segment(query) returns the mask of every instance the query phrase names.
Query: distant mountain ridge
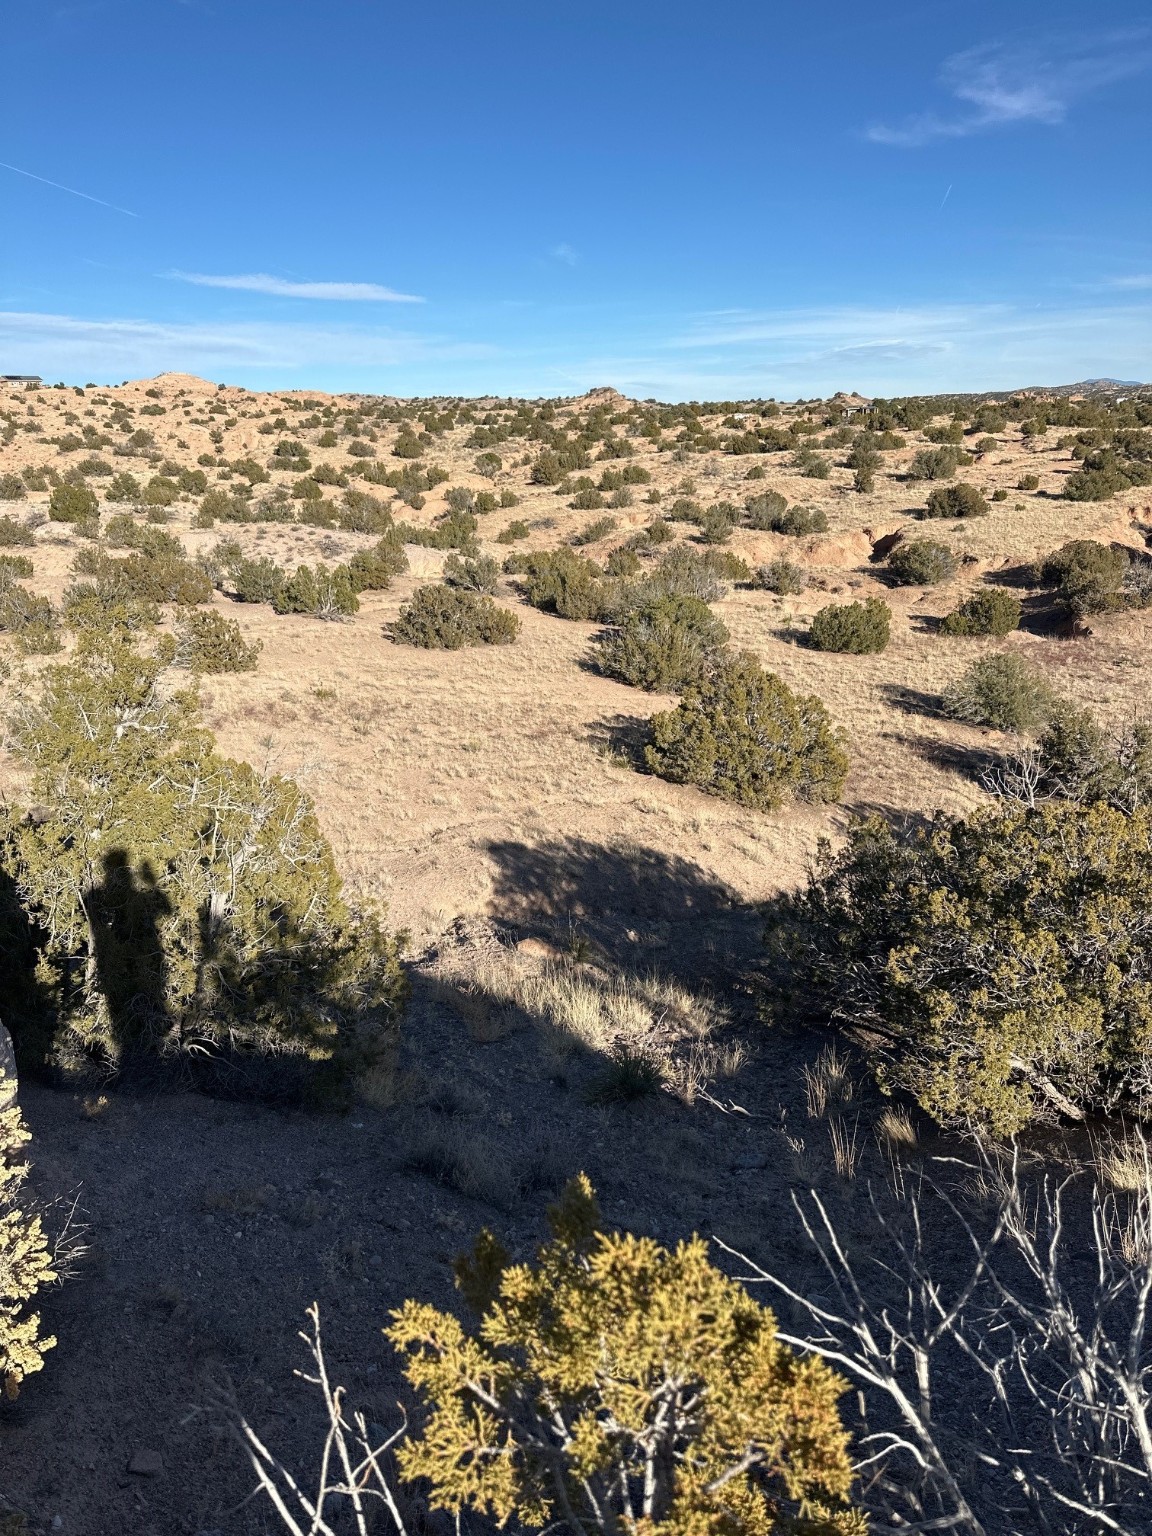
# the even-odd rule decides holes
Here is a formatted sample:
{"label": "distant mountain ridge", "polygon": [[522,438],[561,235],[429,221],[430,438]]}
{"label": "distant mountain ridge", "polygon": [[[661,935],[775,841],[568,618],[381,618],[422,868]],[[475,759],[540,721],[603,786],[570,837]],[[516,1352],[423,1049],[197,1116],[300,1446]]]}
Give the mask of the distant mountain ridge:
{"label": "distant mountain ridge", "polygon": [[1085,380],[1070,384],[1057,386],[1029,386],[1027,390],[1018,393],[1039,393],[1061,395],[1098,392],[1110,392],[1117,389],[1140,389],[1146,387],[1142,381],[1123,380],[1105,377]]}

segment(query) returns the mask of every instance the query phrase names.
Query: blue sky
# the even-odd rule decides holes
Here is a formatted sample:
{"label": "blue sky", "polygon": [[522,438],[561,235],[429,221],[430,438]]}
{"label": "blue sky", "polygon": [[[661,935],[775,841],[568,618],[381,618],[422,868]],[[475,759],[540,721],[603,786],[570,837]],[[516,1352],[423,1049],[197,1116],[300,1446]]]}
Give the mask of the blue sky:
{"label": "blue sky", "polygon": [[1152,24],[1146,4],[984,3],[681,4],[681,0],[425,0],[419,5],[352,0],[0,0],[4,96],[0,144],[0,371],[101,383],[177,369],[250,386],[431,393],[571,394],[598,384],[665,399],[971,390],[1099,376],[1152,379],[1152,208],[1147,146],[1152,139]]}

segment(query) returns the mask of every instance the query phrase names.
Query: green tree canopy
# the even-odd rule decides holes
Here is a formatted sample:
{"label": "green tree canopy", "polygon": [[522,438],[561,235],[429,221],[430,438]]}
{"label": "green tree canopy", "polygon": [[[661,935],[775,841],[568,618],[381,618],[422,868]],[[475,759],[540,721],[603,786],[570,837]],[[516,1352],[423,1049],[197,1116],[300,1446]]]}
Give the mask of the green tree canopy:
{"label": "green tree canopy", "polygon": [[20,941],[4,946],[11,1022],[27,1053],[60,1069],[115,1068],[132,1054],[287,1055],[321,1061],[357,1044],[369,1050],[389,1036],[405,992],[396,943],[372,917],[358,918],[345,903],[334,859],[306,794],[287,778],[222,758],[201,721],[196,693],[169,685],[170,639],[151,655],[141,655],[119,636],[87,631],[70,661],[45,671],[39,698],[24,700],[11,723],[13,747],[30,772],[34,814],[8,806],[0,817],[0,849],[5,895],[4,926]]}

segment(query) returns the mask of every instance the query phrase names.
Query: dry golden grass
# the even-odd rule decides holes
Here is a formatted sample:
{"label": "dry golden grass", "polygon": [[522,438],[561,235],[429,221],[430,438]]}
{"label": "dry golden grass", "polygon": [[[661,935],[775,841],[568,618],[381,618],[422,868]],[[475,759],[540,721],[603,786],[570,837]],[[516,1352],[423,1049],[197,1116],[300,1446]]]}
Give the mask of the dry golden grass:
{"label": "dry golden grass", "polygon": [[882,1147],[894,1152],[914,1149],[918,1144],[918,1138],[914,1122],[909,1111],[904,1106],[889,1106],[882,1110],[876,1121],[876,1135]]}
{"label": "dry golden grass", "polygon": [[836,1113],[852,1102],[855,1096],[855,1082],[846,1056],[832,1043],[823,1048],[813,1064],[804,1066],[805,1095],[809,1118],[820,1118]]}
{"label": "dry golden grass", "polygon": [[1097,1171],[1111,1188],[1122,1192],[1133,1193],[1147,1188],[1152,1182],[1152,1150],[1144,1133],[1139,1128],[1133,1128],[1124,1133],[1109,1137],[1097,1148],[1095,1160]]}

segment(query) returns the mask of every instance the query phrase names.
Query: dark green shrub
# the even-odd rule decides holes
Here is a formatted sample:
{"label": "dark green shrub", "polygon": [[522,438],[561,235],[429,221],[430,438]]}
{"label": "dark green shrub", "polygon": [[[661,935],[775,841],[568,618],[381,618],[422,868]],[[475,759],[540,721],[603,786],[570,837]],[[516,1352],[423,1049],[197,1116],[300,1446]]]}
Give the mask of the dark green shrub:
{"label": "dark green shrub", "polygon": [[378,591],[386,590],[394,578],[408,569],[409,562],[402,543],[393,530],[383,536],[372,549],[359,552],[350,559],[347,567],[352,584],[356,593],[367,590]]}
{"label": "dark green shrub", "polygon": [[498,454],[488,451],[478,455],[475,461],[475,467],[478,473],[488,478],[493,478],[502,469],[502,460]]}
{"label": "dark green shrub", "polygon": [[114,558],[97,548],[80,551],[73,564],[77,574],[92,576],[122,596],[154,604],[171,602],[192,606],[209,600],[212,594],[212,584],[204,568],[189,561],[179,540],[159,529],[135,522],[125,514],[117,519],[116,536],[135,552],[124,559]]}
{"label": "dark green shrub", "polygon": [[[105,543],[114,548],[138,548],[141,535],[146,531],[143,525],[129,513],[117,513],[108,519],[103,529]],[[169,535],[161,535],[162,540],[177,547],[168,551],[178,556],[183,555],[183,547]],[[99,557],[91,552],[84,551],[77,558],[81,565],[88,559],[95,559]]]}
{"label": "dark green shrub", "polygon": [[332,853],[306,796],[290,781],[217,756],[192,693],[159,686],[165,654],[143,658],[119,638],[83,636],[73,659],[43,674],[41,699],[13,722],[15,750],[32,771],[31,795],[42,810],[34,817],[6,807],[1,828],[4,870],[19,909],[6,914],[6,932],[30,923],[37,935],[34,980],[13,949],[3,954],[6,1021],[30,1058],[80,1078],[115,1071],[142,1054],[181,1055],[214,1071],[229,1057],[254,1068],[261,1054],[317,1062],[391,1046],[406,989],[395,941],[346,906]]}
{"label": "dark green shrub", "polygon": [[356,585],[347,566],[329,568],[319,563],[314,568],[305,564],[298,567],[294,575],[286,579],[271,601],[274,611],[281,615],[296,614],[312,616],[325,620],[341,620],[359,611]]}
{"label": "dark green shrub", "polygon": [[35,541],[32,529],[7,515],[0,517],[0,547],[32,547]]}
{"label": "dark green shrub", "polygon": [[727,593],[731,582],[752,580],[751,570],[739,556],[716,549],[695,549],[687,545],[680,545],[667,551],[648,575],[645,583],[654,595],[684,595],[698,597],[709,603],[721,600]]}
{"label": "dark green shrub", "polygon": [[421,528],[405,523],[396,525],[396,532],[404,543],[445,550],[454,548],[464,552],[472,552],[477,548],[476,537],[478,526],[476,519],[470,512],[449,512],[433,528]]}
{"label": "dark green shrub", "polygon": [[930,426],[925,429],[924,435],[928,441],[938,444],[947,444],[958,445],[963,442],[964,432],[962,422],[954,421],[945,425],[937,426]]}
{"label": "dark green shrub", "polygon": [[578,490],[571,500],[570,505],[574,510],[597,510],[603,507],[604,503],[601,494],[593,487],[585,487]]}
{"label": "dark green shrub", "polygon": [[305,502],[320,502],[323,498],[323,493],[320,486],[315,479],[310,476],[305,476],[296,480],[291,489],[291,494],[294,499]]}
{"label": "dark green shrub", "polygon": [[512,521],[496,535],[496,542],[502,544],[510,544],[528,538],[530,534],[530,529],[528,523],[520,518]]}
{"label": "dark green shrub", "polygon": [[550,450],[546,450],[539,455],[530,468],[529,479],[532,484],[551,486],[560,484],[564,478],[564,470],[561,465],[558,455]]}
{"label": "dark green shrub", "polygon": [[649,546],[656,547],[672,541],[675,537],[674,532],[669,523],[661,517],[656,517],[643,531],[643,536],[645,541]]}
{"label": "dark green shrub", "polygon": [[86,478],[102,478],[112,476],[113,472],[111,465],[98,457],[89,457],[79,462],[75,467],[81,479]]}
{"label": "dark green shrub", "polygon": [[100,634],[106,636],[117,634],[127,639],[138,632],[153,629],[160,621],[160,609],[154,602],[131,595],[127,582],[120,573],[118,562],[107,562],[113,569],[103,569],[94,582],[74,582],[65,590],[62,606],[63,622],[79,636]]}
{"label": "dark green shrub", "polygon": [[941,621],[940,633],[949,636],[990,636],[1001,637],[1017,629],[1022,615],[1021,603],[1014,595],[1002,588],[994,587],[976,592]]}
{"label": "dark green shrub", "polygon": [[774,523],[774,531],[791,536],[803,536],[825,532],[828,528],[827,515],[823,509],[799,506],[793,506],[783,511]]}
{"label": "dark green shrub", "polygon": [[[203,495],[207,490],[207,477],[201,469],[181,469],[176,477],[179,488],[183,493]],[[260,471],[264,478],[268,478],[265,471]]]}
{"label": "dark green shrub", "polygon": [[706,508],[698,520],[699,538],[703,543],[716,545],[728,542],[731,538],[738,516],[736,509],[728,502],[720,502]]}
{"label": "dark green shrub", "polygon": [[1008,494],[1007,490],[1001,487],[993,491],[991,499],[994,502],[1005,502],[1008,498]]}
{"label": "dark green shrub", "polygon": [[1055,694],[1042,674],[1022,658],[1009,653],[984,656],[974,662],[943,695],[945,710],[958,719],[1004,731],[1034,731],[1048,720],[1056,703]]}
{"label": "dark green shrub", "polygon": [[1058,703],[1030,755],[1023,783],[1029,800],[1060,798],[1086,803],[1102,801],[1129,814],[1152,805],[1152,723],[1138,717],[1110,739],[1090,710]]}
{"label": "dark green shrub", "polygon": [[1019,478],[1016,488],[1018,491],[1027,492],[1036,490],[1040,484],[1040,480],[1038,475],[1034,473],[1026,473]]}
{"label": "dark green shrub", "polygon": [[698,502],[689,497],[679,497],[671,505],[665,515],[669,521],[686,522],[697,522],[703,514],[703,508]]}
{"label": "dark green shrub", "polygon": [[903,541],[894,548],[888,558],[887,569],[890,576],[898,585],[931,585],[950,579],[957,571],[957,559],[949,547],[934,540],[921,538]]}
{"label": "dark green shrub", "polygon": [[230,520],[241,522],[269,522],[282,524],[295,522],[296,518],[295,508],[286,490],[277,488],[253,506],[232,497],[232,503],[237,512]]}
{"label": "dark green shrub", "polygon": [[498,606],[491,597],[457,587],[425,586],[418,589],[410,602],[402,606],[397,620],[388,627],[389,636],[398,643],[433,649],[456,649],[480,645],[510,644],[515,640],[520,630],[520,620],[515,614]]}
{"label": "dark green shrub", "polygon": [[707,670],[675,709],[655,715],[650,723],[651,740],[644,753],[650,771],[673,782],[691,784],[707,792],[761,811],[775,809],[792,795],[815,801],[835,800],[841,794],[849,759],[820,699],[794,695],[776,675],[765,672],[753,654],[740,653]]}
{"label": "dark green shrub", "polygon": [[1081,469],[1068,476],[1065,482],[1063,494],[1069,499],[1085,501],[1106,500],[1117,492],[1152,483],[1152,435],[1135,430],[1123,429],[1116,433],[1112,444],[1085,450]]}
{"label": "dark green shrub", "polygon": [[153,476],[144,488],[140,499],[145,506],[166,507],[174,503],[179,497],[180,489],[176,482],[164,476]]}
{"label": "dark green shrub", "polygon": [[569,541],[572,545],[577,547],[598,542],[614,533],[618,525],[617,520],[611,517],[604,517],[589,524],[583,529],[572,535]]}
{"label": "dark green shrub", "polygon": [[505,488],[500,492],[499,501],[499,505],[501,509],[508,509],[516,507],[520,504],[520,499],[516,493],[510,488]]}
{"label": "dark green shrub", "polygon": [[314,466],[310,473],[310,478],[318,485],[322,486],[342,488],[348,485],[348,476],[331,465],[322,463]]}
{"label": "dark green shrub", "polygon": [[462,512],[467,512],[472,510],[475,498],[474,493],[467,487],[452,487],[444,492],[444,498],[447,506],[451,511]]}
{"label": "dark green shrub", "polygon": [[715,664],[728,641],[728,630],[700,598],[679,595],[656,598],[628,611],[618,628],[599,636],[594,643],[597,664],[605,675],[648,691],[680,692],[701,679],[706,669]]}
{"label": "dark green shrub", "polygon": [[938,448],[921,450],[914,455],[907,473],[910,480],[948,480],[954,476],[960,461],[959,451],[953,446],[943,446]]}
{"label": "dark green shrub", "polygon": [[393,456],[410,460],[420,458],[424,451],[424,446],[420,439],[410,430],[404,430],[398,436],[392,450]]}
{"label": "dark green shrub", "polygon": [[26,489],[23,481],[18,475],[10,473],[0,474],[0,500],[23,500],[26,494]]}
{"label": "dark green shrub", "polygon": [[1107,805],[1054,802],[1036,808],[984,809],[947,828],[937,825],[906,843],[880,818],[857,825],[842,853],[827,851],[807,891],[779,903],[771,932],[781,980],[778,1005],[801,1020],[838,1019],[863,1043],[882,1088],[907,1092],[944,1125],[1010,1136],[1036,1118],[1111,1113],[1127,1104],[1143,1115],[1152,1060],[1152,955],[1146,941],[1147,914],[1152,906],[1152,821],[1143,807],[1130,816]]}
{"label": "dark green shrub", "polygon": [[1003,432],[1007,424],[1007,418],[999,407],[986,405],[979,408],[972,420],[972,427],[975,432],[990,434]]}
{"label": "dark green shrub", "polygon": [[233,523],[247,523],[255,520],[251,509],[246,502],[220,489],[214,489],[207,492],[202,499],[196,515],[193,521],[193,526],[199,528],[212,528],[217,520]]}
{"label": "dark green shrub", "polygon": [[1073,540],[1041,561],[1037,574],[1043,584],[1057,589],[1061,598],[1072,613],[1079,615],[1116,611],[1129,605],[1129,596],[1125,590],[1125,583],[1130,571],[1131,561],[1126,549],[1089,540]]}
{"label": "dark green shrub", "polygon": [[26,654],[51,654],[57,652],[61,645],[57,623],[57,616],[49,599],[32,593],[16,581],[14,572],[3,570],[0,574],[0,632],[12,636],[19,650]]}
{"label": "dark green shrub", "polygon": [[262,641],[247,642],[239,624],[212,609],[191,611],[177,619],[174,665],[200,673],[211,674],[238,673],[255,669],[262,646]]}
{"label": "dark green shrub", "polygon": [[929,495],[924,516],[928,518],[948,518],[961,519],[986,516],[989,512],[988,503],[976,487],[965,482],[934,489]]}
{"label": "dark green shrub", "polygon": [[341,516],[334,502],[323,499],[305,501],[299,506],[298,520],[302,525],[329,529],[337,527]]}
{"label": "dark green shrub", "polygon": [[468,558],[462,559],[455,554],[449,556],[444,565],[443,576],[445,583],[449,586],[482,593],[490,594],[495,593],[499,574],[499,567],[496,560],[489,556],[481,556],[475,559]]}
{"label": "dark green shrub", "polygon": [[605,571],[609,577],[626,579],[638,575],[642,569],[642,563],[634,549],[626,545],[611,551],[605,563]]}
{"label": "dark green shrub", "polygon": [[760,568],[757,574],[758,584],[764,589],[782,596],[789,595],[796,595],[805,590],[808,583],[807,573],[801,568],[786,560],[777,559]]}
{"label": "dark green shrub", "polygon": [[554,551],[540,552],[523,556],[524,594],[531,606],[574,620],[599,620],[605,616],[610,590],[599,567],[592,561],[576,554],[574,550],[563,547]]}
{"label": "dark green shrub", "polygon": [[0,554],[0,581],[31,578],[34,573],[33,561],[29,558],[24,556],[8,554]]}
{"label": "dark green shrub", "polygon": [[862,602],[827,605],[814,615],[809,633],[810,643],[818,650],[853,654],[870,654],[884,650],[890,639],[891,608],[879,598],[869,598]]}
{"label": "dark green shrub", "polygon": [[311,461],[305,447],[300,443],[289,440],[283,440],[278,443],[273,455],[269,462],[269,467],[278,470],[286,470],[298,474],[304,473],[311,468]]}
{"label": "dark green shrub", "polygon": [[478,515],[485,515],[496,510],[498,505],[497,497],[490,491],[480,491],[475,498],[472,510]]}
{"label": "dark green shrub", "polygon": [[237,601],[252,603],[273,603],[281,592],[287,578],[286,573],[269,556],[254,559],[241,557],[233,560],[228,567],[234,595]]}
{"label": "dark green shrub", "polygon": [[804,477],[823,480],[828,479],[830,475],[830,466],[827,460],[806,446],[793,455],[793,466],[801,472]]}
{"label": "dark green shrub", "polygon": [[1129,488],[1129,481],[1110,464],[1104,467],[1093,469],[1083,467],[1066,477],[1062,493],[1065,498],[1077,501],[1107,501],[1118,492]]}
{"label": "dark green shrub", "polygon": [[53,489],[49,503],[49,518],[54,521],[77,524],[92,522],[99,517],[99,504],[95,493],[85,485],[60,484]]}
{"label": "dark green shrub", "polygon": [[393,526],[393,518],[389,509],[377,498],[367,493],[353,489],[346,491],[337,515],[339,526],[347,531],[378,536],[386,534]]}

